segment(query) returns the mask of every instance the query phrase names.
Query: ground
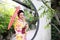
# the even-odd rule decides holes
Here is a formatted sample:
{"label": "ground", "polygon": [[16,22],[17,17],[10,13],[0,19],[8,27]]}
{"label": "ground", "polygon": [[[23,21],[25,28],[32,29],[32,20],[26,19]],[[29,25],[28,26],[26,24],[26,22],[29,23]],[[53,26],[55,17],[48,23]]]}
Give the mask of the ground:
{"label": "ground", "polygon": [[[31,39],[33,36],[35,32],[35,30],[31,30],[27,32],[27,37],[26,35],[27,40],[31,40]],[[15,34],[13,34],[11,40],[16,40]]]}

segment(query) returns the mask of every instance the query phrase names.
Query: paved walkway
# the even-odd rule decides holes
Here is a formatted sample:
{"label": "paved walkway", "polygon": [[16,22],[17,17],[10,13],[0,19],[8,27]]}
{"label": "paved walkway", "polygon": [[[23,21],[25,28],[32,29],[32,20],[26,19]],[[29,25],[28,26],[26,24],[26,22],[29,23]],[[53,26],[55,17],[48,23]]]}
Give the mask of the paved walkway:
{"label": "paved walkway", "polygon": [[[33,36],[35,32],[35,30],[31,30],[27,32],[27,37],[26,35],[27,40],[31,40],[31,39]],[[11,40],[16,40],[15,34],[13,34]]]}

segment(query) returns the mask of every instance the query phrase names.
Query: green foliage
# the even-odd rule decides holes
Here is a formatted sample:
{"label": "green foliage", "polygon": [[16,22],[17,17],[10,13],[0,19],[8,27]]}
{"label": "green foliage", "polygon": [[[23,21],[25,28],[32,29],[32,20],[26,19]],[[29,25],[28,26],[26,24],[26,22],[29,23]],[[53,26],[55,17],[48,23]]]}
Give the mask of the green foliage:
{"label": "green foliage", "polygon": [[51,26],[52,25],[48,24],[44,26],[45,29],[49,29]]}
{"label": "green foliage", "polygon": [[45,8],[44,11],[41,13],[40,18],[44,17],[44,16],[46,13]]}
{"label": "green foliage", "polygon": [[32,5],[31,4],[30,0],[24,0],[23,2],[27,5],[31,7],[31,9],[34,9]]}
{"label": "green foliage", "polygon": [[34,16],[27,10],[24,11],[25,15],[27,21],[32,22],[34,20]]}
{"label": "green foliage", "polygon": [[48,8],[46,11],[46,7],[41,6],[39,10],[42,10],[40,9],[44,8],[43,12],[41,13],[40,18],[45,17],[43,16],[47,16],[47,19],[51,19],[54,15],[55,14],[55,10]]}
{"label": "green foliage", "polygon": [[[53,39],[50,40],[60,40],[60,34],[53,25],[52,27],[51,25],[51,36],[52,34],[51,38]],[[58,25],[58,23],[56,19],[55,18],[54,16],[51,21],[52,21],[53,24],[57,26],[57,28],[59,28],[60,30],[60,25]]]}
{"label": "green foliage", "polygon": [[35,18],[32,14],[32,12],[31,14],[28,10],[24,10],[24,14],[26,18],[27,23],[28,21],[29,27],[31,30],[33,23],[35,25],[36,22],[33,21],[35,21],[34,17]]}
{"label": "green foliage", "polygon": [[5,3],[0,3],[0,34],[6,32],[7,32],[7,28],[10,20],[10,16],[12,16],[15,10],[13,6],[12,8],[12,5]]}
{"label": "green foliage", "polygon": [[56,11],[52,10],[48,9],[47,14],[46,14],[48,19],[50,19],[54,16],[55,12]]}
{"label": "green foliage", "polygon": [[0,16],[0,33],[2,33],[6,32],[9,21],[9,16],[5,14],[5,15]]}

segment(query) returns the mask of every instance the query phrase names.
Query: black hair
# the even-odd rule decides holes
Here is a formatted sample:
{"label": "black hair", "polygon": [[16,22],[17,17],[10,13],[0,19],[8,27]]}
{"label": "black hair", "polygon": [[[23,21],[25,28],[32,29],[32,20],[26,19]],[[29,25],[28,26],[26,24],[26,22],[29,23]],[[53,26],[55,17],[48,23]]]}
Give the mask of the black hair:
{"label": "black hair", "polygon": [[23,10],[19,10],[17,14],[18,14],[18,18],[20,14],[20,13],[24,13]]}

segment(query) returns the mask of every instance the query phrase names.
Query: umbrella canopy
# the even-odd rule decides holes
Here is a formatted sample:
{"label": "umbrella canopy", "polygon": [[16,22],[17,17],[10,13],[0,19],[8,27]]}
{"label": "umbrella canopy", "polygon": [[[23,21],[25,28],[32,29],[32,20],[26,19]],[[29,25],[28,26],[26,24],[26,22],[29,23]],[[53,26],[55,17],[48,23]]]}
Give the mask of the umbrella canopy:
{"label": "umbrella canopy", "polygon": [[16,18],[17,14],[20,9],[20,6],[19,6],[17,7],[16,8],[16,9],[13,15],[10,20],[9,24],[8,25],[8,31],[10,29],[13,23],[15,18]]}

